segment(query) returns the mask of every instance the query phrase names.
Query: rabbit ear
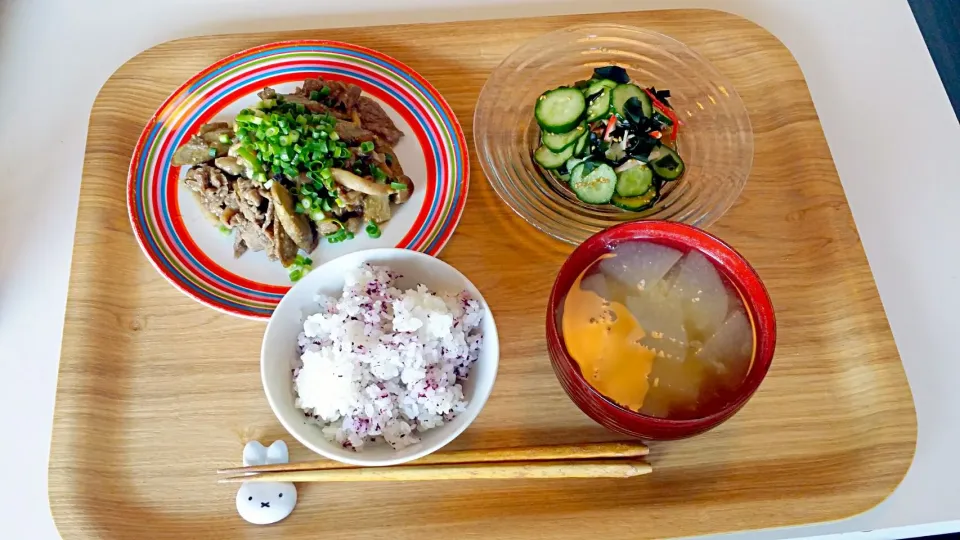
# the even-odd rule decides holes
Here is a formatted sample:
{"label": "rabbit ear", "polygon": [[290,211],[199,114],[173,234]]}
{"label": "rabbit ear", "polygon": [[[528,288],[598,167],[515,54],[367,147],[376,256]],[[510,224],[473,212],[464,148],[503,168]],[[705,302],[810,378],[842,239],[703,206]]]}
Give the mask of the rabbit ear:
{"label": "rabbit ear", "polygon": [[245,466],[262,465],[267,463],[267,449],[258,441],[249,441],[245,446],[243,452],[243,465]]}
{"label": "rabbit ear", "polygon": [[277,440],[266,449],[266,464],[281,464],[289,462],[288,448],[284,441],[280,440]]}

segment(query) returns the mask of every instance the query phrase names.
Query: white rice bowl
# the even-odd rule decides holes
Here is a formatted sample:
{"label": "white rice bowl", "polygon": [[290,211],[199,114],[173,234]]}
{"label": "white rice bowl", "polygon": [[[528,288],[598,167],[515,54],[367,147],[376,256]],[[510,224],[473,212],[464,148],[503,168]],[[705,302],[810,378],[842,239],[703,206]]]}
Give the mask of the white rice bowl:
{"label": "white rice bowl", "polygon": [[346,447],[359,451],[368,443],[383,440],[394,448],[401,448],[420,442],[419,433],[442,425],[464,411],[467,405],[460,382],[465,381],[478,357],[482,342],[480,326],[484,312],[480,304],[465,291],[435,293],[422,284],[407,290],[397,289],[395,281],[400,276],[386,267],[366,264],[347,273],[340,298],[318,295],[318,312],[307,317],[298,340],[302,362],[293,372],[297,407],[321,426],[325,437]]}
{"label": "white rice bowl", "polygon": [[[261,354],[261,377],[268,402],[283,427],[308,448],[328,458],[354,465],[394,465],[417,459],[446,445],[467,428],[481,411],[493,388],[499,361],[498,335],[491,311],[477,288],[453,267],[436,258],[413,251],[389,248],[362,251],[345,255],[314,269],[290,289],[275,310],[266,329]],[[388,268],[398,276],[388,285],[391,277],[362,266],[368,264]],[[381,290],[366,290],[371,277]]]}

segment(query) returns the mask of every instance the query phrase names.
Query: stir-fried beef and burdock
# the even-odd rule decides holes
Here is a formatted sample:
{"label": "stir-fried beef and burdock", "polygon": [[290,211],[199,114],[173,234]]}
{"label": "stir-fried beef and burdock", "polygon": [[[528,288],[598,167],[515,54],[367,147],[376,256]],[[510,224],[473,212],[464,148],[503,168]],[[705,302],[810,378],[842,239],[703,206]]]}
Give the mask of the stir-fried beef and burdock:
{"label": "stir-fried beef and burdock", "polygon": [[297,251],[313,252],[323,236],[331,243],[350,239],[362,229],[373,238],[381,235],[379,225],[391,219],[391,204],[402,204],[410,198],[414,185],[402,169],[392,148],[403,135],[376,101],[364,96],[356,85],[319,79],[308,79],[293,94],[282,95],[270,88],[262,89],[257,107],[240,111],[233,125],[220,122],[203,125],[197,134],[174,153],[173,166],[190,166],[184,181],[206,214],[234,235],[234,253],[237,258],[247,251],[265,251],[270,260],[278,260],[286,267],[303,265]]}

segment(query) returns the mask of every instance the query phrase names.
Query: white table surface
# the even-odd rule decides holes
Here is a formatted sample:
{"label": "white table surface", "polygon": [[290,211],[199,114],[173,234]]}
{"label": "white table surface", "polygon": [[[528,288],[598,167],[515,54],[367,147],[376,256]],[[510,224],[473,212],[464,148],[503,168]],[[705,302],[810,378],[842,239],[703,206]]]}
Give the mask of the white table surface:
{"label": "white table surface", "polygon": [[[739,534],[736,538],[767,539],[841,534],[846,537],[891,538],[960,530],[960,426],[960,393],[952,388],[960,378],[960,342],[955,338],[960,322],[960,253],[954,236],[960,229],[960,128],[906,0],[751,0],[550,2],[533,0],[368,0],[338,4],[313,0],[0,0],[0,367],[0,463],[0,538],[22,539],[58,538],[47,504],[47,463],[62,327],[88,114],[99,88],[117,67],[145,48],[174,38],[206,34],[450,20],[667,7],[709,7],[739,14],[769,29],[793,52],[805,74],[882,297],[915,399],[919,430],[915,459],[905,480],[888,500],[865,514],[835,523]],[[905,117],[913,123],[913,136],[903,136]]]}

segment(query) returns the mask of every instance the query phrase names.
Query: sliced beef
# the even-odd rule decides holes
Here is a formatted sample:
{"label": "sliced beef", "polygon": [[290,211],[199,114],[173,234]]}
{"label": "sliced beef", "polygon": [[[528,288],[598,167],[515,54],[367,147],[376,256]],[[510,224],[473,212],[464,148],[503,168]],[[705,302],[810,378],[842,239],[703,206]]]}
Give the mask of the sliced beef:
{"label": "sliced beef", "polygon": [[356,146],[363,142],[372,141],[375,139],[375,134],[371,131],[346,121],[338,121],[335,126],[335,131],[344,142],[351,146]]}
{"label": "sliced beef", "polygon": [[234,235],[234,244],[233,249],[234,257],[238,258],[246,252],[248,248],[244,240],[242,234],[238,233]]}
{"label": "sliced beef", "polygon": [[[273,250],[273,241],[271,237],[266,234],[265,230],[253,222],[246,219],[241,213],[237,213],[231,219],[231,226],[241,238],[246,247],[255,252],[267,250],[268,254]],[[237,244],[235,240],[235,256],[237,253]]]}
{"label": "sliced beef", "polygon": [[216,218],[220,218],[226,208],[238,208],[237,200],[230,188],[230,181],[223,172],[216,168],[205,164],[192,167],[184,178],[184,185],[196,194],[198,201],[202,207]]}
{"label": "sliced beef", "polygon": [[380,104],[370,98],[362,95],[357,101],[357,110],[363,127],[375,133],[391,146],[395,146],[403,135],[380,105]]}
{"label": "sliced beef", "polygon": [[304,105],[304,107],[309,111],[316,114],[325,114],[331,112],[330,108],[318,102],[302,96],[294,94],[295,95],[284,95],[283,98],[286,102]]}

